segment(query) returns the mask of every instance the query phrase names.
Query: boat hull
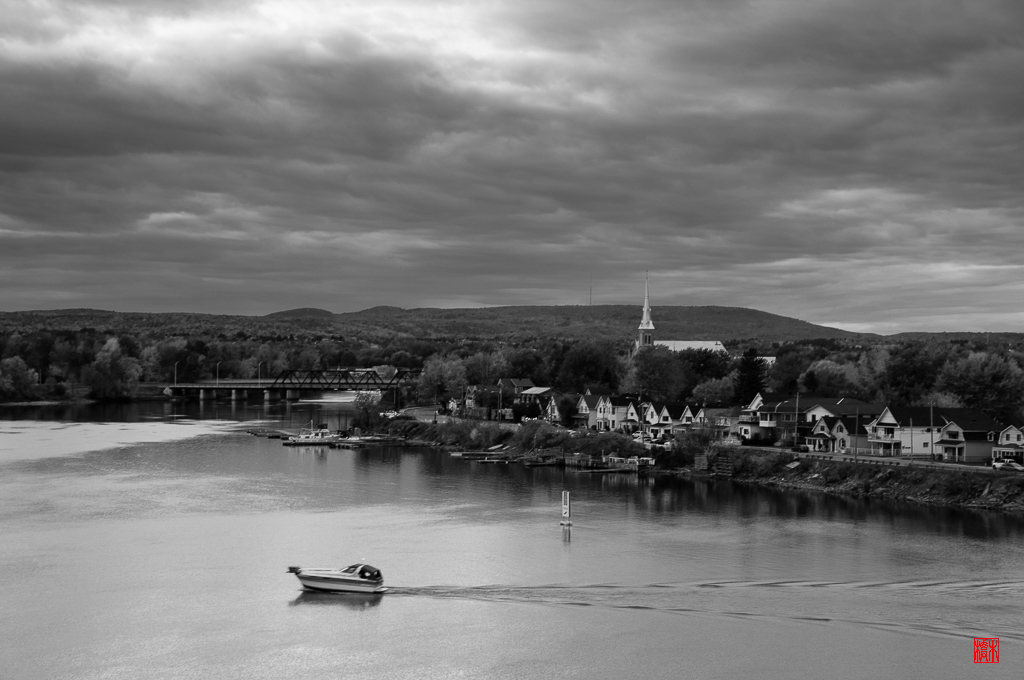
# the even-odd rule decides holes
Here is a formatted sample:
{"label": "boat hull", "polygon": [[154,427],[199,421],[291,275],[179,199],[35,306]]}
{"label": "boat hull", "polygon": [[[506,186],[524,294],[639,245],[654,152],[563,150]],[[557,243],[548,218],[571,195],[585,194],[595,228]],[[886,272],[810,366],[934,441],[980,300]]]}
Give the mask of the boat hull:
{"label": "boat hull", "polygon": [[348,578],[322,574],[311,574],[300,572],[295,574],[303,587],[309,590],[320,592],[382,593],[388,590],[382,583],[355,578]]}

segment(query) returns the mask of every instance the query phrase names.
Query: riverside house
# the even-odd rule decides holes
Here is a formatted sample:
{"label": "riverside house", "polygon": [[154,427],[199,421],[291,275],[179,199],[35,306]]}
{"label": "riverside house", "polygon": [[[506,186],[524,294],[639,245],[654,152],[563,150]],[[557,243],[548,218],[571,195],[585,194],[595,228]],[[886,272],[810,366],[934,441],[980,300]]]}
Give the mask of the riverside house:
{"label": "riverside house", "polygon": [[594,429],[598,429],[598,404],[601,398],[600,395],[588,394],[581,395],[576,405],[576,412],[573,417],[573,423],[576,428]]}
{"label": "riverside house", "polygon": [[812,426],[810,434],[804,438],[804,442],[813,452],[821,452],[847,454],[866,454],[871,451],[868,442],[867,427],[878,416],[874,414],[860,414],[858,419],[858,415],[842,416],[825,416],[818,419]]}
{"label": "riverside house", "polygon": [[868,425],[868,442],[872,454],[886,456],[912,456],[952,462],[982,463],[991,458],[998,433],[1002,432],[1005,428],[980,411],[972,408],[908,407],[891,406],[885,408],[879,416]]}
{"label": "riverside house", "polygon": [[1024,464],[1024,430],[1020,427],[1010,425],[1003,429],[998,435],[996,444],[992,447],[992,455],[994,459],[1012,459],[1019,463]]}

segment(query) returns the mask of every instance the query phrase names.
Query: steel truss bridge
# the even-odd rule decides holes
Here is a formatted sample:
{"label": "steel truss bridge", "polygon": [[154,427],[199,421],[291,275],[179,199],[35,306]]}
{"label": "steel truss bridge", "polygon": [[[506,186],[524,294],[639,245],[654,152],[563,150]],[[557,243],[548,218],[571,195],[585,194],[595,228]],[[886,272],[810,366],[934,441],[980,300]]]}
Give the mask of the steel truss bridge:
{"label": "steel truss bridge", "polygon": [[419,376],[419,371],[411,369],[397,369],[393,375],[386,377],[371,368],[346,368],[327,370],[286,370],[274,378],[254,379],[219,379],[190,383],[178,383],[167,385],[165,393],[181,397],[194,396],[203,399],[229,393],[232,400],[246,398],[249,391],[261,390],[265,399],[282,398],[291,399],[334,391],[380,391],[397,390],[414,384]]}

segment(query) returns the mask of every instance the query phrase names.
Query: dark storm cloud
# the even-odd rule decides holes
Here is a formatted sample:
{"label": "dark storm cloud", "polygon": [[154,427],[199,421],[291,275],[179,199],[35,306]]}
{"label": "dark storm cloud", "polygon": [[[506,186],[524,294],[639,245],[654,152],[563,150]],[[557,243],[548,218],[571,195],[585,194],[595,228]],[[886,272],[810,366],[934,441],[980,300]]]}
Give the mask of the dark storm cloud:
{"label": "dark storm cloud", "polygon": [[[0,29],[0,276],[7,309],[70,306],[261,313],[294,306],[328,307],[583,303],[593,277],[596,303],[636,301],[644,270],[652,271],[652,292],[661,304],[745,305],[819,322],[886,332],[906,328],[952,329],[958,319],[1008,328],[1024,319],[1013,311],[1024,210],[1021,197],[1024,96],[1014,82],[1024,66],[1024,18],[1016,3],[832,1],[587,2],[396,2],[374,4],[197,2],[6,4],[10,18]],[[979,292],[996,280],[1004,283],[987,296]]]}

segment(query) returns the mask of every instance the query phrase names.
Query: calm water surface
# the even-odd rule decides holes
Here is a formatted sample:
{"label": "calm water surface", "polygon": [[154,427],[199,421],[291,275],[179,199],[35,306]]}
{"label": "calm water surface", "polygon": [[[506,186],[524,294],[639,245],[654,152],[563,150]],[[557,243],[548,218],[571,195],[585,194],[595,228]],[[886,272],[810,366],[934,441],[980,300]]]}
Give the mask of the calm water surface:
{"label": "calm water surface", "polygon": [[[292,448],[244,433],[251,418],[296,428],[312,419],[344,425],[346,411],[326,405],[260,408],[153,404],[112,410],[10,409],[0,411],[0,614],[5,641],[0,647],[0,676],[7,678],[736,678],[1021,678],[1024,653],[1024,522],[1014,517],[768,491],[729,483],[603,475],[469,463],[435,450],[387,449],[356,451]],[[286,566],[335,566],[363,560],[383,569],[390,591],[383,597],[304,594]],[[973,664],[975,636],[1000,637],[1000,664]],[[573,492],[574,526],[568,531],[558,525],[561,490]]]}

